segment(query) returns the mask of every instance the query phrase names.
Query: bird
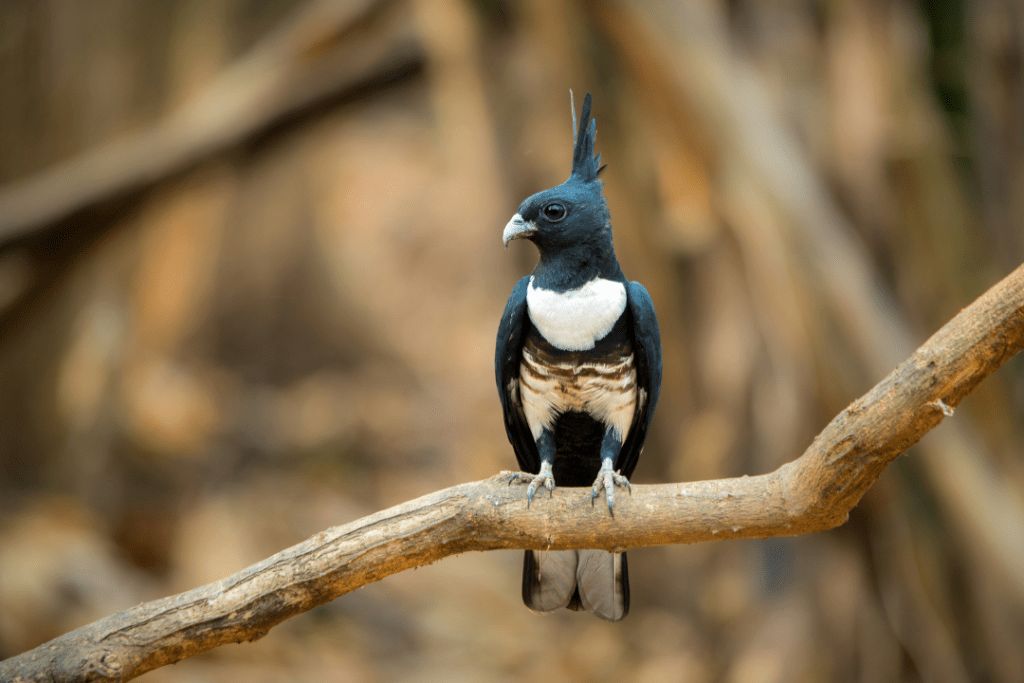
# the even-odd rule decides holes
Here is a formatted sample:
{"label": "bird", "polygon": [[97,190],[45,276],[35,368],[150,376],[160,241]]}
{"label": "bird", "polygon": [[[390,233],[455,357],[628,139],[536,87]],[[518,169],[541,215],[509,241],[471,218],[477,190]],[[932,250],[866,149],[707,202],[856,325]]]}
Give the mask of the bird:
{"label": "bird", "polygon": [[[536,245],[540,257],[531,274],[517,281],[502,315],[496,340],[495,371],[506,431],[522,472],[512,474],[509,483],[528,484],[527,506],[541,488],[551,493],[556,486],[591,487],[591,503],[603,494],[612,517],[617,486],[631,492],[629,480],[637,463],[658,401],[662,372],[660,332],[652,300],[643,285],[625,279],[614,253],[610,214],[602,190],[600,154],[595,157],[596,121],[591,118],[592,96],[586,93],[577,127],[575,107],[570,90],[574,143],[571,175],[564,183],[526,198],[503,230],[505,249],[512,240],[527,239]],[[577,611],[584,609],[607,621],[620,621],[630,610],[627,553],[582,549],[557,551],[526,550],[523,569],[522,598],[527,607],[536,612],[549,612],[565,607]]]}

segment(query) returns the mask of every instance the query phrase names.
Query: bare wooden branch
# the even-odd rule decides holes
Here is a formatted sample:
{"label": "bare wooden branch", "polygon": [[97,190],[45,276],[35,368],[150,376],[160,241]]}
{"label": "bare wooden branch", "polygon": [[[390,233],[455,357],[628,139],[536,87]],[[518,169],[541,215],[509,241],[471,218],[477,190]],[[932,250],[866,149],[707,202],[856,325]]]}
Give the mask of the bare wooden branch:
{"label": "bare wooden branch", "polygon": [[[670,117],[700,132],[698,146],[713,145],[714,164],[745,176],[746,181],[764,189],[788,219],[758,224],[759,240],[768,239],[790,254],[790,263],[820,290],[846,341],[872,376],[881,376],[912,352],[918,339],[849,220],[815,170],[815,164],[776,110],[769,85],[754,66],[736,52],[723,19],[707,3],[682,3],[659,0],[608,0],[595,4],[602,27],[648,95],[667,107]],[[1024,607],[1024,506],[1011,485],[997,475],[989,449],[968,421],[956,421],[947,428],[945,437],[924,443],[921,468],[938,502],[965,547],[986,567],[1008,583],[1009,597]],[[748,240],[739,233],[740,244]]]}
{"label": "bare wooden branch", "polygon": [[0,680],[13,683],[32,681],[122,681],[224,644],[256,640],[281,621],[389,575],[468,551],[539,548],[625,548],[740,538],[766,538],[824,531],[840,525],[887,465],[948,416],[977,385],[1024,346],[1024,268],[1020,267],[954,318],[873,389],[834,418],[800,458],[766,475],[679,484],[634,486],[632,495],[618,498],[615,518],[601,505],[590,505],[589,489],[560,488],[526,508],[523,488],[508,486],[508,473],[445,489],[322,533],[225,579],[169,598],[146,603],[70,632],[24,654],[0,662]]}

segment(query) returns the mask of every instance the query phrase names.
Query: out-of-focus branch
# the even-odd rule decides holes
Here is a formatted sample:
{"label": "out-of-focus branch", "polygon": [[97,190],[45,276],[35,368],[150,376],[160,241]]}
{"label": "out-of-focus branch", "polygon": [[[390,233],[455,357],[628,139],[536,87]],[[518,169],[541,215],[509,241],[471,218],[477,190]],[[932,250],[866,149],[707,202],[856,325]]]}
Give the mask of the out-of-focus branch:
{"label": "out-of-focus branch", "polygon": [[1024,346],[1024,269],[1023,265],[954,318],[872,390],[835,417],[800,458],[767,475],[680,484],[634,486],[632,495],[619,497],[614,518],[603,505],[590,505],[589,489],[561,488],[527,508],[522,487],[509,487],[507,474],[449,488],[324,532],[228,578],[182,594],[137,606],[69,633],[26,653],[0,662],[0,680],[13,683],[32,681],[122,681],[224,644],[256,640],[281,621],[386,576],[467,551],[538,548],[626,548],[740,538],[764,538],[817,532],[839,526],[888,464],[948,416],[978,384]]}
{"label": "out-of-focus branch", "polygon": [[344,3],[325,1],[311,3],[216,78],[200,95],[152,125],[101,146],[30,177],[0,188],[0,245],[49,228],[81,210],[137,192],[248,139],[314,105],[378,81],[396,77],[420,65],[424,58],[410,18],[374,23],[375,15],[392,9],[385,0],[356,0]]}

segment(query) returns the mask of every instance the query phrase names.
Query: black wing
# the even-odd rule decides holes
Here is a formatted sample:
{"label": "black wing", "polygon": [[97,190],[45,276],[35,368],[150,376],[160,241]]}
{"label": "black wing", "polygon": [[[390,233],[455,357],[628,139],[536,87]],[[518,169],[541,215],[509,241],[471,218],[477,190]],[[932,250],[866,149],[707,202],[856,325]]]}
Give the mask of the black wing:
{"label": "black wing", "polygon": [[632,335],[637,376],[637,393],[638,407],[629,432],[620,452],[615,468],[627,477],[631,476],[639,458],[658,399],[662,376],[662,361],[660,335],[653,304],[645,288],[639,282],[632,282],[627,285],[628,306],[632,315]]}
{"label": "black wing", "polygon": [[523,341],[523,332],[527,310],[526,296],[530,278],[526,276],[517,283],[508,301],[498,329],[495,358],[496,381],[502,405],[505,426],[508,438],[514,449],[519,465],[524,472],[537,473],[540,467],[540,458],[522,408],[519,387],[519,378]]}

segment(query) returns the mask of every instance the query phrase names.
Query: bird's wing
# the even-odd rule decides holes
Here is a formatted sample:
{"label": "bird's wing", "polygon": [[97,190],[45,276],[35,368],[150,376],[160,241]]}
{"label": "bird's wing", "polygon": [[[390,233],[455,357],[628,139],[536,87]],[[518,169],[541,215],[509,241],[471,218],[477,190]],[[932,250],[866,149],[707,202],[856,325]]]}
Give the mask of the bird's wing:
{"label": "bird's wing", "polygon": [[632,282],[627,285],[628,306],[632,316],[632,331],[637,378],[638,404],[630,430],[620,452],[616,468],[625,476],[630,477],[636,465],[658,400],[662,376],[662,363],[660,334],[653,304],[645,288],[639,282]]}
{"label": "bird's wing", "polygon": [[527,308],[526,297],[530,279],[528,275],[521,279],[514,288],[505,309],[498,329],[495,359],[496,380],[502,406],[505,426],[508,438],[514,449],[519,465],[524,472],[537,473],[540,467],[540,458],[522,408],[519,384],[520,367],[523,339],[523,330],[526,323]]}

